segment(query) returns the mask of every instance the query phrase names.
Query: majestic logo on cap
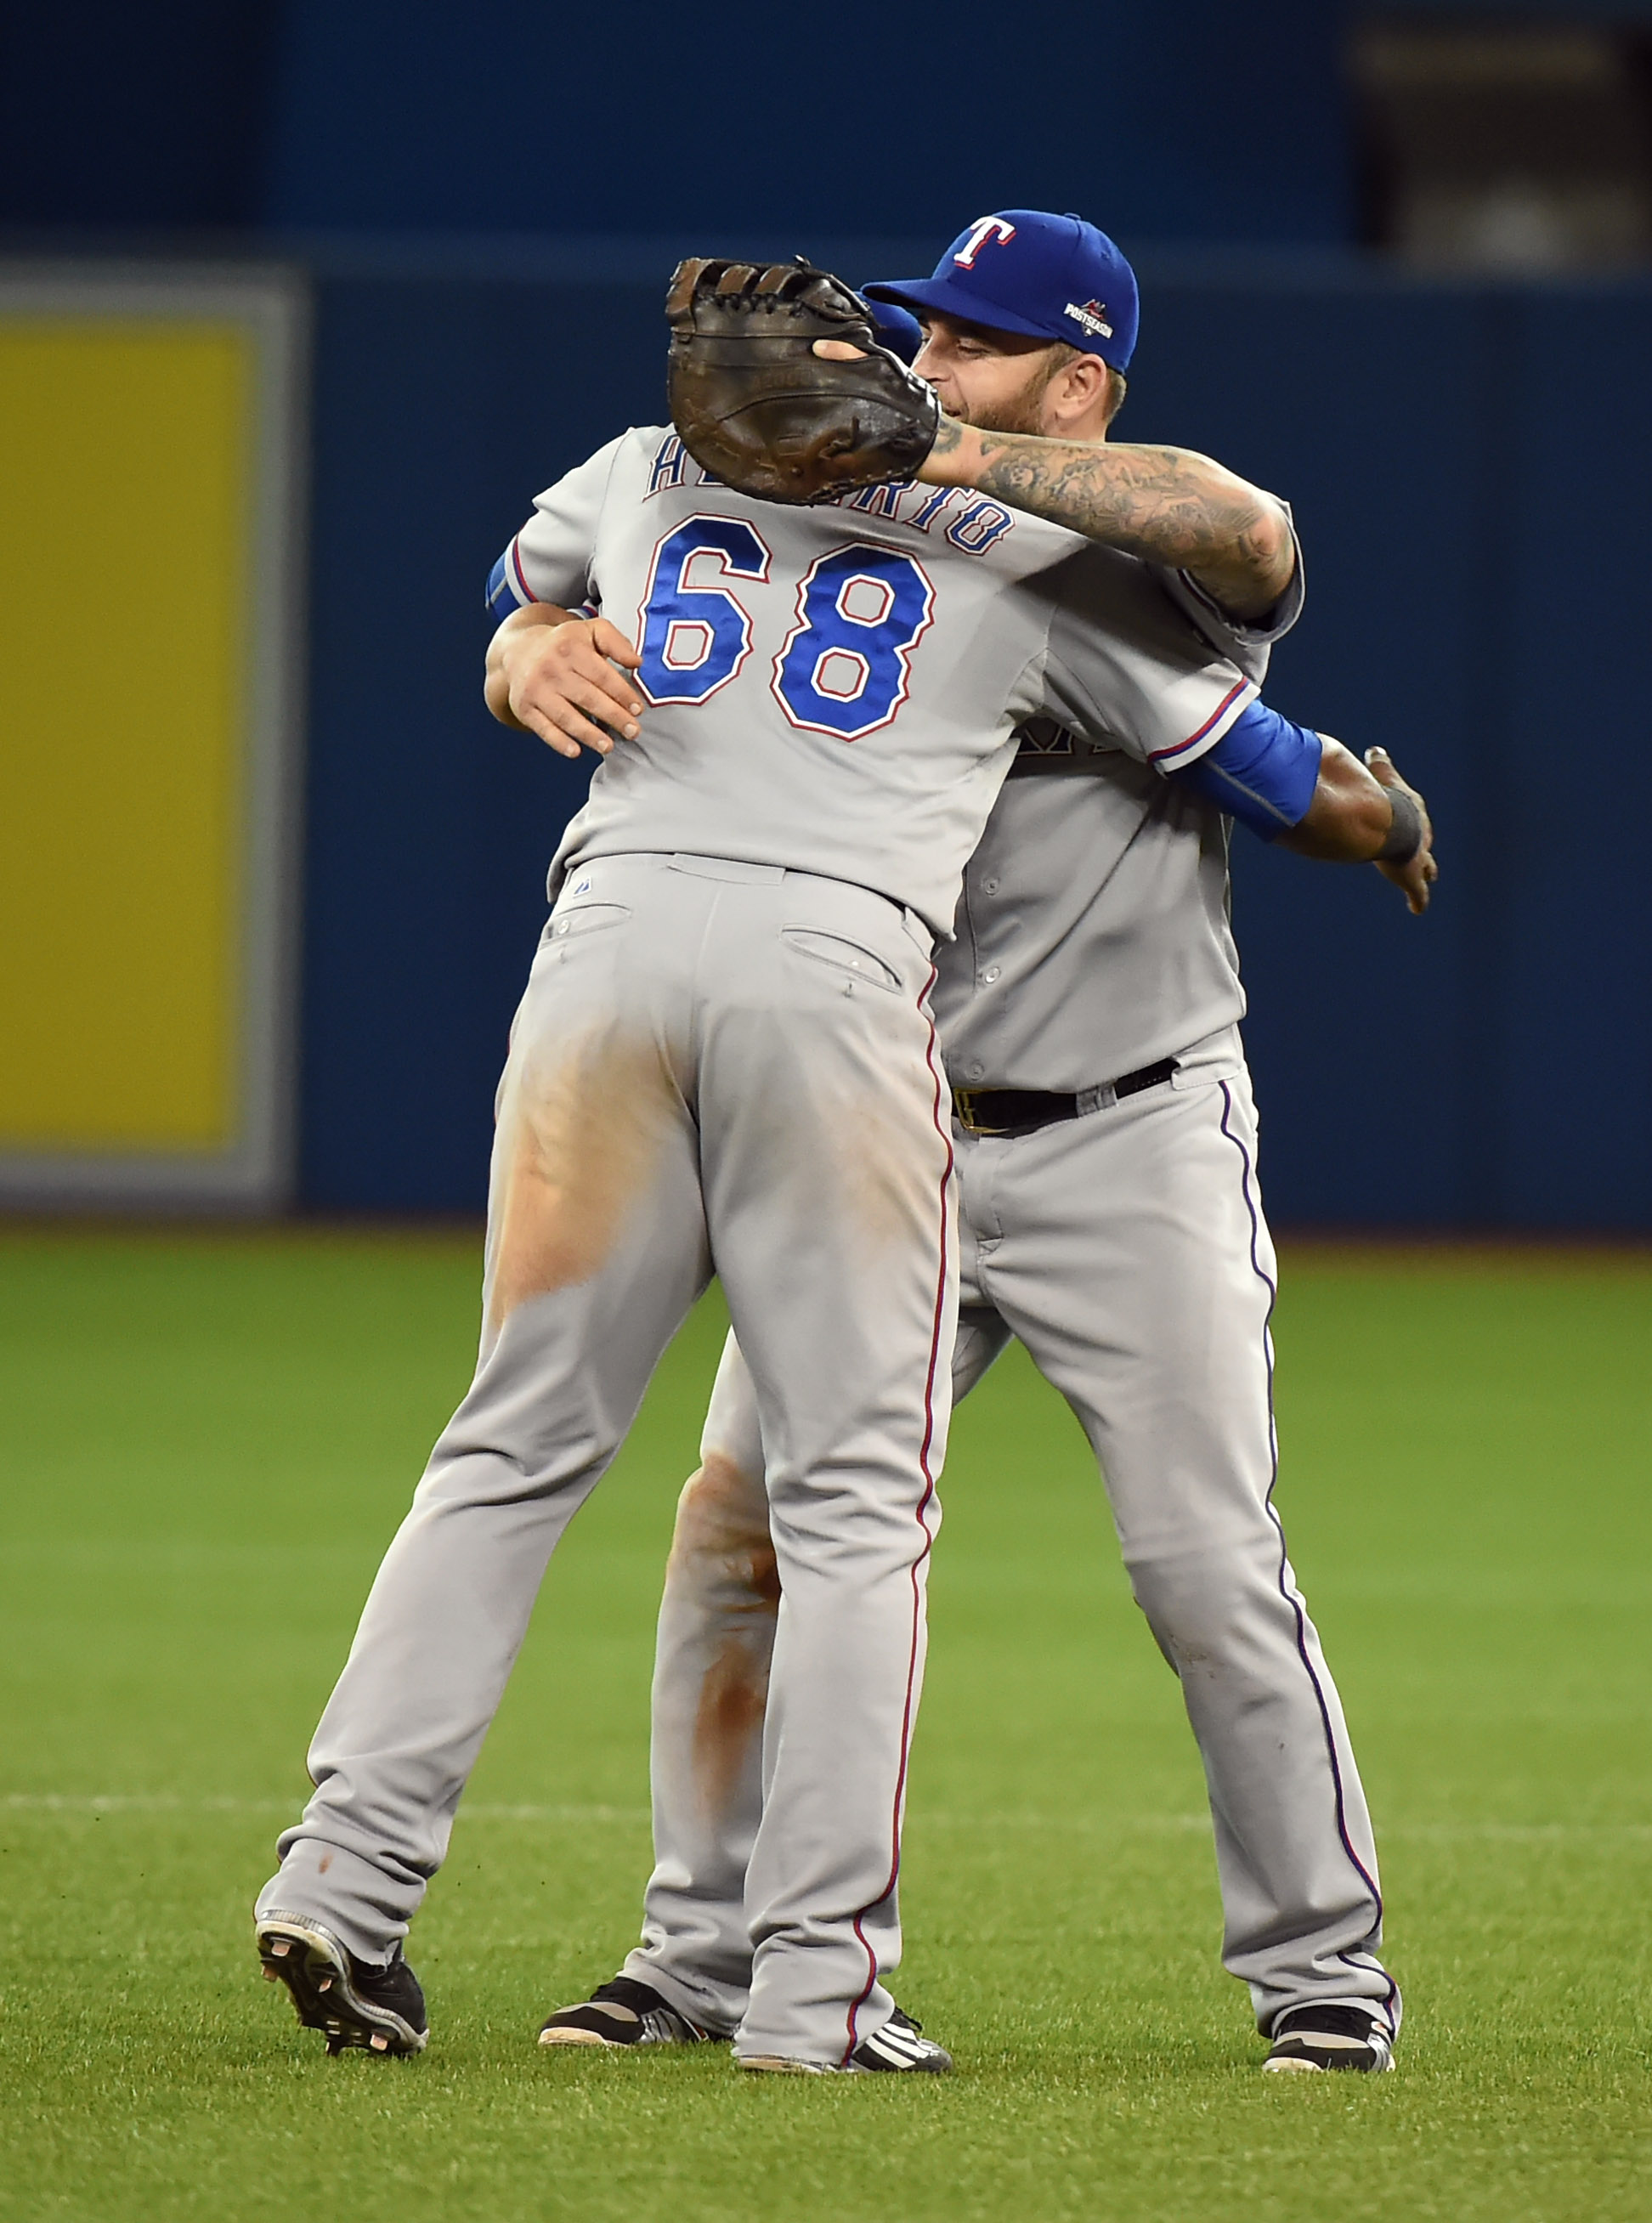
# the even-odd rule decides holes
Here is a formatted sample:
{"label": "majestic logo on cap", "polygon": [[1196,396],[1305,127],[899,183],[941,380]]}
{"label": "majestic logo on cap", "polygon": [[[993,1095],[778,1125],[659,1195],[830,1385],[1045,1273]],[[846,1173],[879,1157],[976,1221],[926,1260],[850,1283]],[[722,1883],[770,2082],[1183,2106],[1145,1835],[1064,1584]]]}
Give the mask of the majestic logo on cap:
{"label": "majestic logo on cap", "polygon": [[1096,336],[1113,337],[1113,327],[1107,319],[1106,305],[1093,299],[1081,305],[1069,302],[1065,306],[1065,313],[1072,318],[1088,331]]}
{"label": "majestic logo on cap", "polygon": [[992,216],[976,220],[970,228],[963,246],[952,258],[955,265],[965,269],[973,269],[979,254],[990,239],[995,243],[1006,244],[1016,236],[1016,227],[1001,217]]}

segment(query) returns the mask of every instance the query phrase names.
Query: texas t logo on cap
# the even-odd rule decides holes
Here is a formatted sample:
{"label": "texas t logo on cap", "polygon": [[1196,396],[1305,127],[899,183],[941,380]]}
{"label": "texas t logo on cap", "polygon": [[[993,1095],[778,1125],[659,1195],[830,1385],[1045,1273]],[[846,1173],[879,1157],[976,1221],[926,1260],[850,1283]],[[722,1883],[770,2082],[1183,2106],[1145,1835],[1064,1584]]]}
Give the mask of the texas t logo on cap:
{"label": "texas t logo on cap", "polygon": [[861,288],[869,298],[952,318],[987,329],[1069,343],[1124,372],[1134,350],[1138,321],[1138,288],[1131,266],[1110,237],[1075,215],[1012,209],[977,218],[951,243],[930,279],[878,282]]}
{"label": "texas t logo on cap", "polygon": [[960,268],[973,268],[981,248],[990,237],[995,236],[1000,243],[1006,243],[1016,236],[1016,226],[1001,217],[993,216],[978,219],[970,228],[961,248],[954,251],[951,259]]}

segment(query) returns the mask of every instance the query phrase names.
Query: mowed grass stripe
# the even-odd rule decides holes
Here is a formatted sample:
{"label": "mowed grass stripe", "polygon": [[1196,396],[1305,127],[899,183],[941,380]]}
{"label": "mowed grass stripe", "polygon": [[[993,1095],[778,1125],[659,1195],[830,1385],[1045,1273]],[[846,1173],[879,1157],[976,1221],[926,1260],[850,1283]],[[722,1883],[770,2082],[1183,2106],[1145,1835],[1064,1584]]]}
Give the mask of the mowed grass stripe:
{"label": "mowed grass stripe", "polygon": [[913,2216],[1159,2219],[1233,2212],[1283,2223],[1346,2209],[1378,2217],[1641,2219],[1652,2211],[1648,1959],[1652,1939],[1651,1262],[1626,1254],[1286,1250],[1278,1327],[1283,1516],[1349,1710],[1383,1844],[1393,1957],[1409,1998],[1399,2073],[1378,2080],[1264,2080],[1244,1995],[1218,1968],[1219,1917],[1200,1773],[1175,1688],[1134,1609],[1084,1445],[1064,1409],[1017,1356],[999,1365],[956,1420],[935,1567],[930,1678],[913,1768],[901,1997],[959,2056],[955,2079],[760,2085],[705,2053],[569,2061],[533,2045],[543,2014],[610,1972],[634,1936],[646,1860],[646,1695],[658,1576],[722,1330],[709,1304],[663,1365],[630,1447],[571,1533],[415,1938],[437,2033],[418,2063],[325,2062],[253,1968],[249,1903],[303,1789],[302,1753],[375,1566],[474,1351],[479,1255],[475,1236],[16,1231],[0,1245],[0,2097],[5,2110],[0,2216],[426,2218]]}
{"label": "mowed grass stripe", "polygon": [[[189,1798],[168,1793],[85,1797],[43,1793],[0,1794],[0,1811],[47,1815],[177,1814],[187,1819],[211,1813],[291,1815],[291,1800],[223,1798]],[[1102,1817],[1092,1814],[1002,1813],[954,1814],[925,1810],[924,1827],[976,1832],[1024,1829],[1035,1831],[1203,1832],[1210,1827],[1207,1813],[1163,1815],[1133,1813]],[[1579,1839],[1652,1839],[1652,1823],[1390,1823],[1385,1837],[1428,1841],[1460,1838],[1537,1843]],[[461,1814],[463,1823],[640,1826],[650,1823],[649,1810],[590,1805],[514,1804],[467,1799]]]}

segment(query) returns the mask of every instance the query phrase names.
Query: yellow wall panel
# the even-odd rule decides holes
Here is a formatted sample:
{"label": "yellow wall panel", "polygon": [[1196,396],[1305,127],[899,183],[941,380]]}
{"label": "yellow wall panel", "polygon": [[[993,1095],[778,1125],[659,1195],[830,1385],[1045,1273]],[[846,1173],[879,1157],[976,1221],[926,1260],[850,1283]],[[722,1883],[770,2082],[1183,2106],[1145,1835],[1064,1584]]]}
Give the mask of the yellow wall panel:
{"label": "yellow wall panel", "polygon": [[228,1143],[237,1124],[250,556],[255,468],[255,342],[243,324],[41,317],[0,319],[0,1150],[202,1150]]}

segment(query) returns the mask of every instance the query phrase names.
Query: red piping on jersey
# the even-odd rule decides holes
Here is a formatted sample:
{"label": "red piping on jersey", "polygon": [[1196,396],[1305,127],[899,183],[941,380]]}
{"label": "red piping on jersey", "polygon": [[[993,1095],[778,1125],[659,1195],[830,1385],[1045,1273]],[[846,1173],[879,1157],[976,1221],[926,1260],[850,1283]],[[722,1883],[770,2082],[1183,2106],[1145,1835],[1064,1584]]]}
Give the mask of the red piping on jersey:
{"label": "red piping on jersey", "polygon": [[895,1888],[900,1864],[900,1819],[908,1763],[922,1609],[920,1571],[932,1548],[933,1536],[924,1515],[935,1495],[936,1481],[930,1464],[936,1431],[935,1389],[948,1284],[948,1207],[955,1159],[949,1128],[942,1120],[943,1081],[936,1061],[936,1033],[927,1000],[938,976],[933,965],[918,1002],[930,1030],[925,1058],[934,1082],[933,1121],[945,1149],[945,1162],[940,1188],[940,1257],[924,1399],[925,1429],[919,1456],[924,1486],[914,1514],[924,1541],[911,1565],[912,1621],[897,1782],[892,1815],[892,1856],[888,1878],[880,1894],[854,1915],[852,1926],[868,1959],[868,1975],[863,1990],[852,2003],[848,2012],[847,2044],[838,2066],[847,2069],[858,2041],[857,2017],[878,1980],[876,1955],[861,1927],[866,1916],[889,1897]]}
{"label": "red piping on jersey", "polygon": [[536,603],[539,599],[533,592],[526,581],[520,564],[518,549],[519,536],[513,539],[509,551],[512,567],[528,604]]}
{"label": "red piping on jersey", "polygon": [[1254,692],[1253,682],[1242,678],[1225,696],[1210,715],[1194,733],[1181,742],[1149,753],[1149,761],[1157,764],[1180,755],[1203,738],[1226,713],[1239,696],[1248,690]]}

